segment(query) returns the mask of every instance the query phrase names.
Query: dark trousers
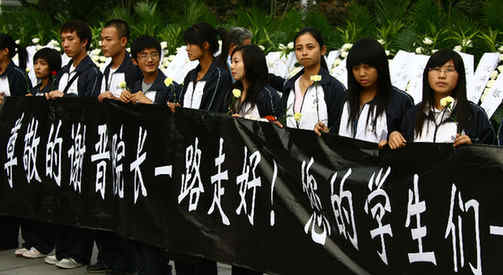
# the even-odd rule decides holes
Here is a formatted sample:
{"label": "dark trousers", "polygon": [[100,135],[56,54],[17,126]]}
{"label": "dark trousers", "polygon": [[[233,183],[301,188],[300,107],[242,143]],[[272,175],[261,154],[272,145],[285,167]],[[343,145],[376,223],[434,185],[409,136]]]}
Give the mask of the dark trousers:
{"label": "dark trousers", "polygon": [[0,216],[0,250],[4,250],[15,249],[19,247],[18,241],[19,229],[20,224],[19,223],[19,219],[15,217],[7,216]]}
{"label": "dark trousers", "polygon": [[104,264],[113,271],[122,272],[136,272],[136,267],[135,244],[128,240],[122,238],[114,232],[106,231],[95,231],[95,239],[98,250],[98,262]]}
{"label": "dark trousers", "polygon": [[[137,269],[138,275],[172,275],[171,266],[169,266],[169,258],[167,254],[159,248],[142,243],[136,241],[136,257]],[[177,275],[181,275],[180,274],[177,270]]]}
{"label": "dark trousers", "polygon": [[78,262],[84,264],[88,264],[92,253],[93,237],[93,233],[91,230],[78,228],[67,226],[58,226],[57,230],[58,234],[56,240],[55,246],[56,250],[56,256],[58,260],[65,258],[72,258]]}
{"label": "dark trousers", "polygon": [[26,220],[22,220],[21,225],[21,229],[23,240],[24,240],[23,247],[27,249],[34,247],[40,252],[44,254],[49,254],[53,250],[55,245],[56,233],[54,225],[47,223],[40,222],[36,221]]}
{"label": "dark trousers", "polygon": [[216,262],[204,259],[198,259],[194,258],[190,261],[186,261],[176,260],[175,264],[176,275],[217,275],[217,267]]}
{"label": "dark trousers", "polygon": [[258,272],[243,268],[234,266],[232,266],[232,275],[260,275],[263,273]]}

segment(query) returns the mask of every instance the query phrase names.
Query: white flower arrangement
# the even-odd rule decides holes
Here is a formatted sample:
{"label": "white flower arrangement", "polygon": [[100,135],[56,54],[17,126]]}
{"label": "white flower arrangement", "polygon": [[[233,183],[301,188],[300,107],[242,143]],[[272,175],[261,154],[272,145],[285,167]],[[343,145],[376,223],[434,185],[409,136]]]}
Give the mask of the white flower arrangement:
{"label": "white flower arrangement", "polygon": [[462,47],[467,48],[473,47],[472,41],[469,39],[463,39],[462,43],[461,44]]}
{"label": "white flower arrangement", "polygon": [[265,51],[265,47],[262,45],[258,45],[259,48],[263,51]]}
{"label": "white flower arrangement", "polygon": [[379,39],[377,40],[379,44],[380,42],[381,45],[385,45],[385,41],[382,39]]}
{"label": "white flower arrangement", "polygon": [[454,47],[453,50],[459,52],[463,51],[462,50],[462,46],[460,45],[458,45]]}
{"label": "white flower arrangement", "polygon": [[425,37],[422,42],[423,42],[424,45],[428,45],[428,46],[433,44],[434,43],[433,40],[428,37]]}
{"label": "white flower arrangement", "polygon": [[161,41],[163,42],[160,42],[161,49],[163,49],[163,50],[167,48],[168,46],[167,42],[165,41]]}
{"label": "white flower arrangement", "polygon": [[417,49],[416,47],[415,53],[418,54],[423,54],[424,52],[424,48],[422,47],[418,47]]}
{"label": "white flower arrangement", "polygon": [[32,39],[32,43],[36,45],[39,44],[40,40],[40,39],[36,37]]}
{"label": "white flower arrangement", "polygon": [[287,48],[291,50],[294,49],[294,42],[289,42],[287,46]]}
{"label": "white flower arrangement", "polygon": [[503,53],[503,45],[501,46],[499,46],[498,51],[501,53]]}
{"label": "white flower arrangement", "polygon": [[352,48],[353,44],[351,43],[346,43],[341,47],[343,48],[341,48],[343,52],[345,51],[347,52]]}

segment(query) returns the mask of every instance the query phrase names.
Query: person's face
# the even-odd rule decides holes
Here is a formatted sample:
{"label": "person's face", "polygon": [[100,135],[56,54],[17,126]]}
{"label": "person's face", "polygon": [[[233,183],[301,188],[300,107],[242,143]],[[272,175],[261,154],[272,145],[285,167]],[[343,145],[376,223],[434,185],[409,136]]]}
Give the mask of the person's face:
{"label": "person's face", "polygon": [[9,51],[6,47],[5,49],[0,50],[0,61],[2,61],[2,62],[8,59]]}
{"label": "person's face", "polygon": [[199,46],[200,45],[187,43],[187,45],[186,50],[190,61],[192,61],[200,59],[203,55],[204,54],[203,49]]}
{"label": "person's face", "polygon": [[450,60],[440,67],[430,68],[428,74],[428,81],[430,86],[434,92],[446,96],[451,95],[452,91],[456,88],[458,81],[459,77],[459,73],[456,71],[453,60]]}
{"label": "person's face", "polygon": [[34,68],[35,74],[38,79],[44,79],[50,76],[50,70],[48,62],[44,59],[42,58],[38,58],[34,63]]}
{"label": "person's face", "polygon": [[319,44],[313,36],[309,32],[299,36],[295,42],[295,52],[298,62],[305,67],[310,67],[319,64],[321,60],[322,55],[324,55],[326,51],[326,47],[320,48]]}
{"label": "person's face", "polygon": [[79,56],[82,52],[82,51],[86,52],[86,46],[88,42],[86,40],[82,41],[80,39],[75,31],[71,32],[62,32],[61,35],[62,46],[65,53],[68,57],[74,57]]}
{"label": "person's face", "polygon": [[245,67],[243,62],[242,53],[241,51],[238,51],[233,54],[230,67],[231,67],[231,73],[234,79],[238,81],[243,80],[245,76]]}
{"label": "person's face", "polygon": [[139,67],[142,72],[147,73],[153,73],[158,69],[160,60],[160,53],[157,49],[153,48],[147,48],[138,53],[137,56],[136,60]]}
{"label": "person's face", "polygon": [[352,72],[355,79],[358,84],[364,88],[372,87],[376,85],[377,84],[378,76],[378,72],[376,68],[371,66],[367,64],[362,64],[355,66],[352,68]]}
{"label": "person's face", "polygon": [[102,50],[105,57],[112,57],[117,55],[121,53],[125,48],[128,40],[124,37],[120,37],[118,30],[112,26],[103,29],[101,33]]}

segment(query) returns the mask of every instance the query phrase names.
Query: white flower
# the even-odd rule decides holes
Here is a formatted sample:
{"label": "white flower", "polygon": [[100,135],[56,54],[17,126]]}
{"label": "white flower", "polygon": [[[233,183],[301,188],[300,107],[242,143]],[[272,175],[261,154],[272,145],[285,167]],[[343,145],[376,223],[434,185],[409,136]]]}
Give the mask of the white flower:
{"label": "white flower", "polygon": [[265,50],[265,47],[261,45],[257,46],[263,51]]}
{"label": "white flower", "polygon": [[496,82],[496,80],[491,80],[487,82],[486,87],[488,88],[492,88]]}
{"label": "white flower", "polygon": [[302,114],[297,112],[297,113],[294,114],[294,117],[295,121],[299,122],[301,120],[302,116]]}
{"label": "white flower", "polygon": [[98,45],[101,46],[102,46],[102,41],[100,41],[102,40],[98,41]]}
{"label": "white flower", "polygon": [[100,49],[94,49],[91,51],[91,55],[95,56],[99,56],[99,55],[101,51]]}
{"label": "white flower", "polygon": [[349,43],[345,43],[342,47],[343,52],[344,51],[348,51],[352,48],[353,44]]}
{"label": "white flower", "polygon": [[99,56],[99,60],[101,63],[105,63],[106,61],[106,57],[104,56]]}
{"label": "white flower", "polygon": [[91,56],[91,58],[94,63],[98,63],[99,61],[99,56]]}
{"label": "white flower", "polygon": [[322,77],[321,75],[312,75],[310,78],[311,81],[316,82],[321,81]]}
{"label": "white flower", "polygon": [[390,56],[390,54],[391,54],[389,50],[385,50],[385,52],[386,56]]}
{"label": "white flower", "polygon": [[337,58],[334,62],[332,66],[333,67],[335,68],[336,67],[340,65],[342,61],[340,60],[342,59]]}
{"label": "white flower", "polygon": [[462,50],[462,46],[460,45],[458,45],[454,47],[453,50],[459,52],[463,51]]}
{"label": "white flower", "polygon": [[175,56],[173,55],[171,55],[167,57],[167,59],[170,63],[171,62],[175,59]]}
{"label": "white flower", "polygon": [[451,96],[448,96],[443,98],[440,100],[440,104],[443,108],[444,107],[451,105],[454,100]]}
{"label": "white flower", "polygon": [[125,81],[124,81],[119,84],[119,88],[124,89],[128,86],[127,85]]}
{"label": "white flower", "polygon": [[341,52],[341,55],[339,55],[343,58],[346,58],[348,54],[348,52],[346,51]]}
{"label": "white flower", "polygon": [[232,92],[234,97],[237,98],[241,97],[241,90],[237,89],[233,89]]}
{"label": "white flower", "polygon": [[424,43],[422,44],[428,45],[432,45],[433,43],[433,42],[429,37],[425,37],[422,42]]}
{"label": "white flower", "polygon": [[20,40],[18,39],[19,40],[15,40],[15,43],[19,45],[20,44]]}
{"label": "white flower", "polygon": [[499,52],[502,53],[503,53],[503,46],[500,46],[498,49]]}
{"label": "white flower", "polygon": [[62,49],[58,46],[57,46],[55,47],[54,48],[54,49],[60,52],[61,50]]}
{"label": "white flower", "polygon": [[40,41],[40,39],[38,38],[33,38],[32,41],[33,44],[38,44]]}
{"label": "white flower", "polygon": [[280,43],[279,45],[279,49],[282,50],[286,50],[287,48],[284,44]]}
{"label": "white flower", "polygon": [[382,39],[378,39],[380,40],[376,40],[382,45],[386,44],[384,43],[386,42]]}
{"label": "white flower", "polygon": [[425,50],[421,47],[417,47],[419,48],[416,48],[415,52],[418,54],[422,54],[424,51]]}
{"label": "white flower", "polygon": [[497,71],[493,71],[490,76],[490,79],[493,80],[497,78],[499,74],[499,72]]}
{"label": "white flower", "polygon": [[472,41],[469,39],[465,39],[462,41],[462,45],[465,47],[472,47]]}
{"label": "white flower", "polygon": [[433,54],[439,51],[437,50],[439,49],[434,49],[430,52]]}
{"label": "white flower", "polygon": [[43,47],[39,45],[36,45],[35,50],[38,51],[42,49]]}
{"label": "white flower", "polygon": [[167,77],[166,79],[165,77],[164,83],[166,86],[167,87],[171,86],[173,82],[173,79],[171,77]]}
{"label": "white flower", "polygon": [[54,40],[51,40],[48,44],[49,46],[54,47],[59,47],[59,43],[58,41],[53,39]]}
{"label": "white flower", "polygon": [[501,74],[503,71],[503,65],[501,65],[497,67],[497,69]]}
{"label": "white flower", "polygon": [[162,63],[162,67],[163,66],[166,68],[169,66],[170,62],[167,58],[165,58]]}
{"label": "white flower", "polygon": [[500,62],[503,61],[503,54],[500,54],[499,59]]}
{"label": "white flower", "polygon": [[27,74],[28,73],[30,72],[30,68],[28,67],[27,66],[25,70]]}
{"label": "white flower", "polygon": [[289,50],[290,49],[293,49],[294,47],[294,43],[293,42],[289,42],[287,46]]}
{"label": "white flower", "polygon": [[168,46],[166,41],[162,41],[160,44],[162,49],[166,49],[167,47]]}
{"label": "white flower", "polygon": [[131,52],[130,48],[127,48],[126,50],[129,54]]}

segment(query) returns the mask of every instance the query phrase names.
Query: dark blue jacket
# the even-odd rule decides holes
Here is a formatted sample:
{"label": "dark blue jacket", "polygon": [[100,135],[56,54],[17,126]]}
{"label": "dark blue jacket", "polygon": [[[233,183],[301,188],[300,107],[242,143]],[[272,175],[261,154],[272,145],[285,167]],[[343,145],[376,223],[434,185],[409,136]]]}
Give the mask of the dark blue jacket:
{"label": "dark blue jacket", "polygon": [[[114,73],[124,73],[125,77],[125,81],[128,88],[132,89],[138,80],[142,78],[142,73],[140,69],[133,63],[130,55],[126,53],[126,55],[121,65],[117,69]],[[105,69],[103,74],[103,78],[105,78],[105,85],[108,85],[109,81],[111,66],[111,62]],[[110,89],[109,87],[104,87],[106,91]]]}
{"label": "dark blue jacket", "polygon": [[4,73],[0,75],[1,76],[7,76],[9,85],[10,91],[9,90],[11,96],[24,96],[28,92],[31,87],[31,82],[27,80],[26,73],[10,61]]}
{"label": "dark blue jacket", "polygon": [[[262,89],[257,95],[256,100],[256,104],[260,117],[264,117],[270,115],[278,117],[281,115],[281,100],[276,90],[270,86],[266,84]],[[233,93],[228,93],[225,105],[228,111],[233,101]]]}
{"label": "dark blue jacket", "polygon": [[[158,70],[158,74],[155,80],[152,85],[147,91],[143,91],[144,93],[148,91],[157,91],[153,104],[162,104],[166,105],[168,101],[172,101],[175,97],[180,91],[180,85],[173,81],[173,82],[169,87],[165,85],[164,81],[165,81],[166,77],[161,70]],[[136,93],[142,89],[143,76],[134,84],[132,93]]]}
{"label": "dark blue jacket", "polygon": [[[225,102],[228,95],[231,91],[232,81],[230,73],[226,70],[218,66],[214,60],[205,76],[200,81],[206,81],[199,110],[202,110],[214,112],[220,112],[224,113],[227,112],[227,106],[225,106]],[[197,75],[201,68],[199,64],[195,69],[191,70],[186,76],[181,91],[177,96],[179,104],[183,106],[184,97],[189,83],[192,82],[196,83]]]}
{"label": "dark blue jacket", "polygon": [[[102,74],[98,68],[88,55],[78,64],[76,71],[79,75],[77,81],[78,96],[92,96],[96,97],[100,94],[100,90],[102,78]],[[71,66],[73,61],[71,59],[68,64],[63,67],[56,77],[56,87],[58,87],[60,79],[65,73],[69,73]],[[70,93],[69,96],[73,96]]]}
{"label": "dark blue jacket", "polygon": [[[485,111],[479,106],[471,102],[468,102],[471,111],[468,118],[468,125],[463,129],[465,132],[471,139],[472,143],[483,144],[498,144],[497,138],[492,126]],[[413,142],[416,123],[416,118],[417,112],[423,112],[420,108],[420,104],[418,104],[410,109],[407,113],[401,127],[401,133],[408,142]],[[450,117],[442,123],[449,122],[454,122],[453,118]],[[456,111],[456,106],[454,111]]]}

